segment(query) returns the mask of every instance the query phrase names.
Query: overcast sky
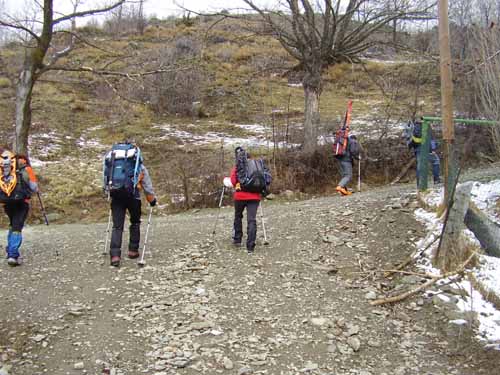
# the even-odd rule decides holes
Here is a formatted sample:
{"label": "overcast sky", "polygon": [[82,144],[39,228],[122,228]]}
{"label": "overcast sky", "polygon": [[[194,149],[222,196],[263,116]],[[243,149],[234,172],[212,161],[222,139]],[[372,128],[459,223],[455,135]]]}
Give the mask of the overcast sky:
{"label": "overcast sky", "polygon": [[[146,0],[144,5],[146,14],[151,15],[155,15],[160,18],[164,18],[170,15],[179,15],[183,12],[177,4],[196,11],[211,11],[224,9],[249,8],[240,0],[178,0],[174,2],[174,0]],[[34,0],[3,0],[7,9],[1,10],[0,8],[0,13],[17,14],[23,12],[26,8],[27,4],[33,4]],[[54,0],[54,8],[55,12],[68,13],[72,10],[71,0]],[[109,3],[114,0],[84,0],[84,4],[81,9],[99,4]]]}

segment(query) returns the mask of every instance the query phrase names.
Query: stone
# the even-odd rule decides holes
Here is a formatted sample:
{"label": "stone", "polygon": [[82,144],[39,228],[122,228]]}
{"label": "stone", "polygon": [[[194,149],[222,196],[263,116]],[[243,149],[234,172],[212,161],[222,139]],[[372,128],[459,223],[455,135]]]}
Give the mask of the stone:
{"label": "stone", "polygon": [[234,368],[234,365],[230,358],[224,357],[223,360],[223,365],[226,370],[230,370]]}
{"label": "stone", "polygon": [[353,350],[348,345],[339,342],[339,343],[336,344],[337,348],[337,349],[341,354],[346,355],[352,354]]}
{"label": "stone", "polygon": [[47,336],[42,334],[39,334],[33,337],[31,337],[32,340],[38,343],[43,341]]}
{"label": "stone", "polygon": [[404,276],[401,280],[401,283],[408,285],[417,285],[421,283],[425,280],[421,277],[414,275],[406,275],[408,276]]}
{"label": "stone", "polygon": [[373,291],[369,291],[369,292],[365,294],[365,299],[370,300],[375,300],[377,297],[376,293]]}
{"label": "stone", "polygon": [[356,352],[360,350],[361,344],[360,340],[356,337],[350,337],[347,340],[347,344]]}
{"label": "stone", "polygon": [[311,318],[310,321],[312,325],[317,326],[322,326],[327,323],[327,319],[325,318]]}
{"label": "stone", "polygon": [[318,369],[319,367],[319,365],[310,361],[309,361],[305,363],[305,367],[298,371],[303,373],[307,372],[310,372]]}
{"label": "stone", "polygon": [[376,340],[369,340],[367,344],[368,344],[368,346],[377,348],[382,346],[381,345],[380,342]]}
{"label": "stone", "polygon": [[348,327],[348,331],[346,332],[346,336],[351,336],[356,335],[358,334],[360,330],[359,326],[355,325],[349,325]]}
{"label": "stone", "polygon": [[213,327],[213,323],[208,321],[202,321],[200,322],[194,322],[190,324],[190,330],[201,330],[208,329]]}
{"label": "stone", "polygon": [[73,367],[74,369],[79,370],[83,370],[85,366],[84,367],[84,362],[78,362],[74,364]]}
{"label": "stone", "polygon": [[251,374],[253,373],[253,369],[249,367],[243,367],[239,369],[238,374],[239,375],[244,375]]}

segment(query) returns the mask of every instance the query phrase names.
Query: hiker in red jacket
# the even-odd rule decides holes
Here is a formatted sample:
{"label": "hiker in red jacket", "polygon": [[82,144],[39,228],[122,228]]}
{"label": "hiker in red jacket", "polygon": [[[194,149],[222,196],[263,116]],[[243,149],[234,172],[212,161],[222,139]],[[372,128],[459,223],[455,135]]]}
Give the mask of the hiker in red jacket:
{"label": "hiker in red jacket", "polygon": [[[257,222],[256,220],[257,212],[261,198],[261,194],[252,192],[242,191],[238,179],[236,164],[232,169],[230,175],[230,179],[235,191],[233,196],[234,200],[235,213],[232,239],[235,246],[240,247],[242,243],[243,231],[242,224],[243,212],[246,207],[247,210],[247,239],[246,246],[248,254],[252,254],[254,251],[257,232]],[[248,158],[252,157],[248,154],[246,154]],[[237,154],[238,149],[236,151]]]}

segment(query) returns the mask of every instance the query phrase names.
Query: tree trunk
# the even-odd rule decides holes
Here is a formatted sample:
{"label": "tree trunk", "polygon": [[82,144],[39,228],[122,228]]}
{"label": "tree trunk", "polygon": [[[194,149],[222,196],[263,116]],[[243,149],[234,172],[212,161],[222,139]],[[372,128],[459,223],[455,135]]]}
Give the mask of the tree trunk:
{"label": "tree trunk", "polygon": [[304,140],[303,147],[304,151],[309,152],[314,151],[317,145],[317,129],[319,122],[319,103],[320,91],[309,86],[304,86],[305,100],[305,107],[304,130]]}
{"label": "tree trunk", "polygon": [[28,153],[28,140],[31,123],[31,104],[33,87],[36,81],[36,77],[34,72],[35,68],[30,57],[26,56],[27,61],[25,62],[25,66],[20,75],[16,93],[16,107],[15,134],[14,149],[15,153],[27,155]]}

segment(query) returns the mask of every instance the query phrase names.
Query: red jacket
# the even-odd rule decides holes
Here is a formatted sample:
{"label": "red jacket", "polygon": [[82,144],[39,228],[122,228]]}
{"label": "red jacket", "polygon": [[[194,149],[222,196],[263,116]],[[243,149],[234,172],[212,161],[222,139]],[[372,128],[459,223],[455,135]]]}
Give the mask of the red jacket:
{"label": "red jacket", "polygon": [[[261,197],[260,193],[247,192],[239,190],[235,190],[234,195],[234,200],[240,201],[249,200],[255,200],[260,201]],[[231,181],[232,185],[236,188],[236,186],[238,183],[238,179],[237,175],[236,166],[232,168],[230,176]]]}

